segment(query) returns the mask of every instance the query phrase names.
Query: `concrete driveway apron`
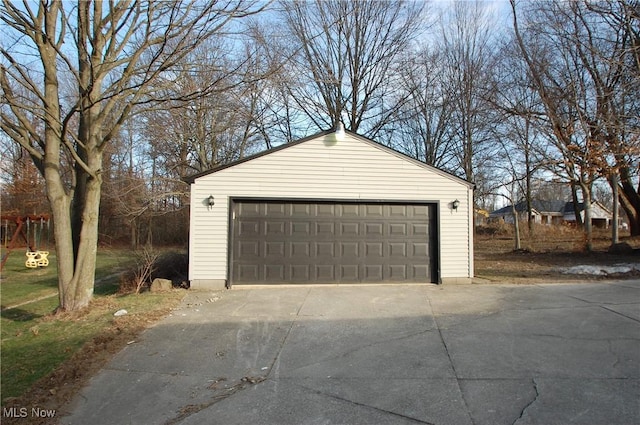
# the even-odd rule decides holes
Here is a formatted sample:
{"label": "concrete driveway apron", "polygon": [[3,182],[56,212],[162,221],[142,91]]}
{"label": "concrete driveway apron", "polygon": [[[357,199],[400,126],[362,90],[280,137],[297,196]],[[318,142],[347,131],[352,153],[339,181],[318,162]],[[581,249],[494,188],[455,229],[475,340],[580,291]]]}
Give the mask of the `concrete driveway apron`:
{"label": "concrete driveway apron", "polygon": [[597,283],[537,285],[416,285],[243,288],[219,292],[190,292],[179,308],[118,354],[89,384],[75,400],[61,424],[450,424],[454,425],[539,424],[640,424],[640,280]]}

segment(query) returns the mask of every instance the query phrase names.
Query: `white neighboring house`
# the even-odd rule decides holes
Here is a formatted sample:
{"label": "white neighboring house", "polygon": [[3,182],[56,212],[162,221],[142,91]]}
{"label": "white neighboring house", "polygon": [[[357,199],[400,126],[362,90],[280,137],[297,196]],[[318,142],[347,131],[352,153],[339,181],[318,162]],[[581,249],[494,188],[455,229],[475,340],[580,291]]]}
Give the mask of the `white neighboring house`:
{"label": "white neighboring house", "polygon": [[326,131],[187,178],[191,191],[189,254],[189,278],[193,289],[214,289],[246,284],[280,284],[425,283],[468,282],[473,278],[473,184],[351,132],[337,133]]}
{"label": "white neighboring house", "polygon": [[[613,216],[612,212],[601,203],[597,201],[593,201],[591,204],[591,218],[593,226],[603,228],[608,228],[612,225]],[[564,221],[571,223],[575,223],[576,221],[575,211],[573,208],[573,203],[569,203],[568,208],[564,212]],[[583,221],[585,216],[584,204],[580,202],[579,207],[580,215]]]}
{"label": "white neighboring house", "polygon": [[[535,223],[550,224],[575,223],[576,219],[573,202],[561,201],[546,201],[534,200],[532,203],[532,213]],[[592,201],[591,211],[592,225],[599,227],[608,228],[612,221],[612,213],[603,205],[597,201]],[[491,219],[501,219],[506,223],[513,223],[514,219],[511,204],[489,214]],[[527,220],[526,202],[522,201],[515,205],[520,220]],[[580,203],[578,206],[582,219],[584,219],[584,204]]]}

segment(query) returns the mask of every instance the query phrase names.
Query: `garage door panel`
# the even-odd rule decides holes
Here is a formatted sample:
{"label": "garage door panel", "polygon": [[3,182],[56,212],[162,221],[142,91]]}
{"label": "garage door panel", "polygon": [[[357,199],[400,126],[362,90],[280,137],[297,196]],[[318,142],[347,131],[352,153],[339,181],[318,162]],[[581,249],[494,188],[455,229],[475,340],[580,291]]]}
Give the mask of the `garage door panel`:
{"label": "garage door panel", "polygon": [[405,218],[407,215],[407,207],[403,205],[390,205],[389,208],[389,216],[392,217],[396,218],[400,217],[401,218]]}
{"label": "garage door panel", "polygon": [[339,205],[342,217],[359,217],[360,215],[360,205],[358,204],[342,204],[344,205]]}
{"label": "garage door panel", "polygon": [[430,207],[425,205],[416,205],[411,207],[412,209],[412,213],[413,217],[418,218],[428,218],[429,216]]}
{"label": "garage door panel", "polygon": [[258,235],[260,232],[259,222],[255,221],[244,221],[240,223],[238,231],[239,235],[249,237]]}
{"label": "garage door panel", "polygon": [[428,243],[413,243],[411,244],[412,248],[412,255],[415,257],[422,257],[426,259],[428,258]]}
{"label": "garage door panel", "polygon": [[311,222],[291,222],[291,235],[294,237],[307,237],[311,235]]}
{"label": "garage door panel", "polygon": [[265,246],[265,250],[264,254],[269,257],[276,257],[285,258],[285,243],[280,241],[278,242],[266,242],[264,246]]}
{"label": "garage door panel", "polygon": [[266,205],[266,214],[270,217],[282,217],[286,215],[286,205],[284,204],[270,203]]}
{"label": "garage door panel", "polygon": [[413,273],[413,277],[418,280],[425,279],[429,278],[430,272],[429,274],[429,269],[427,265],[413,265],[412,267]]}
{"label": "garage door panel", "polygon": [[295,258],[296,257],[304,257],[309,258],[311,253],[311,249],[310,248],[311,242],[290,242],[290,256]]}
{"label": "garage door panel", "polygon": [[324,237],[333,238],[336,236],[335,230],[335,222],[316,222],[315,228],[316,230],[316,236],[320,238]]}
{"label": "garage door panel", "polygon": [[253,283],[276,283],[393,282],[432,282],[435,276],[435,208],[434,204],[354,203],[250,201],[240,201],[233,204],[233,220],[230,263],[232,284]]}
{"label": "garage door panel", "polygon": [[406,244],[405,242],[397,242],[393,243],[389,243],[389,256],[392,257],[406,257],[407,253]]}
{"label": "garage door panel", "polygon": [[291,207],[291,216],[293,217],[310,216],[312,213],[312,205],[306,204],[292,204]]}
{"label": "garage door panel", "polygon": [[364,268],[365,279],[370,282],[381,281],[384,279],[383,269],[383,265],[365,265]]}
{"label": "garage door panel", "polygon": [[245,257],[254,257],[259,258],[259,241],[240,241],[238,245],[238,251],[240,256]]}
{"label": "garage door panel", "polygon": [[365,242],[365,254],[367,257],[372,259],[375,258],[381,259],[384,255],[383,244],[382,242]]}
{"label": "garage door panel", "polygon": [[390,223],[389,228],[389,235],[392,236],[400,237],[407,236],[407,225],[404,223]]}
{"label": "garage door panel", "polygon": [[264,215],[261,209],[263,206],[262,204],[254,203],[243,203],[238,205],[238,212],[241,216],[246,218],[253,217],[259,217]]}
{"label": "garage door panel", "polygon": [[237,270],[237,277],[239,281],[257,281],[261,280],[259,272],[259,267],[256,265],[239,264]]}
{"label": "garage door panel", "polygon": [[337,205],[333,204],[317,204],[316,206],[315,204],[316,215],[319,217],[328,217],[333,218],[336,214],[336,209]]}
{"label": "garage door panel", "polygon": [[311,277],[310,274],[310,265],[291,265],[289,271],[290,269],[290,277],[293,282],[305,282],[309,281]]}
{"label": "garage door panel", "polygon": [[380,204],[378,205],[365,205],[366,216],[369,218],[374,217],[383,217],[384,215],[384,205]]}
{"label": "garage door panel", "polygon": [[274,235],[284,235],[285,233],[285,222],[283,221],[266,221],[264,229],[265,229],[265,233],[267,237]]}
{"label": "garage door panel", "polygon": [[340,254],[343,260],[350,261],[355,258],[359,256],[359,242],[340,242],[339,247],[340,245]]}
{"label": "garage door panel", "polygon": [[340,235],[343,236],[354,236],[359,234],[360,232],[360,224],[356,222],[348,222],[344,223],[340,223]]}
{"label": "garage door panel", "polygon": [[318,242],[315,244],[316,252],[316,257],[324,257],[335,258],[335,242]]}
{"label": "garage door panel", "polygon": [[336,279],[335,266],[332,264],[328,264],[326,265],[316,265],[315,268],[316,273],[315,274],[315,280],[319,282],[334,282]]}
{"label": "garage door panel", "polygon": [[395,265],[389,265],[389,275],[392,280],[403,281],[408,279],[407,270],[407,266],[403,264],[397,264]]}
{"label": "garage door panel", "polygon": [[409,234],[412,236],[423,236],[427,237],[429,232],[428,233],[429,228],[428,224],[414,224],[412,225],[411,226],[411,230]]}
{"label": "garage door panel", "polygon": [[358,264],[348,264],[346,265],[340,265],[340,280],[345,281],[359,281],[359,268]]}
{"label": "garage door panel", "polygon": [[270,264],[264,266],[264,280],[268,282],[280,282],[284,281],[285,277],[285,266],[282,264]]}
{"label": "garage door panel", "polygon": [[365,236],[369,238],[381,238],[384,234],[384,223],[380,222],[369,222],[364,224]]}

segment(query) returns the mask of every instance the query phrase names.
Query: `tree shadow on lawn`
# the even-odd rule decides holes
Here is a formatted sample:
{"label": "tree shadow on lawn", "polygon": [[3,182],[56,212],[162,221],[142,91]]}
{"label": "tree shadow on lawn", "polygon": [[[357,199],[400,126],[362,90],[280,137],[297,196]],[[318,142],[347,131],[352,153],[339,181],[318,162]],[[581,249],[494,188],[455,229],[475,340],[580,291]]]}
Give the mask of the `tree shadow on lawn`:
{"label": "tree shadow on lawn", "polygon": [[0,315],[2,318],[16,322],[26,322],[42,317],[42,315],[26,310],[18,308],[13,308],[5,309],[5,306],[2,306]]}

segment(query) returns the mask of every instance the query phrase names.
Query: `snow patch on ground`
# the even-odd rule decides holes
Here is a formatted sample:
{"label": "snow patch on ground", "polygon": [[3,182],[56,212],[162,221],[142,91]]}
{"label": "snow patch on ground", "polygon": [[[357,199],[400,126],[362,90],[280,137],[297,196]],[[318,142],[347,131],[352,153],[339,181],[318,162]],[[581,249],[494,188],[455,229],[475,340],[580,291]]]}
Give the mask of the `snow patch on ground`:
{"label": "snow patch on ground", "polygon": [[580,265],[561,269],[560,271],[564,274],[571,274],[592,275],[603,276],[607,275],[628,273],[636,271],[640,271],[640,264],[617,264],[609,266],[593,265]]}

